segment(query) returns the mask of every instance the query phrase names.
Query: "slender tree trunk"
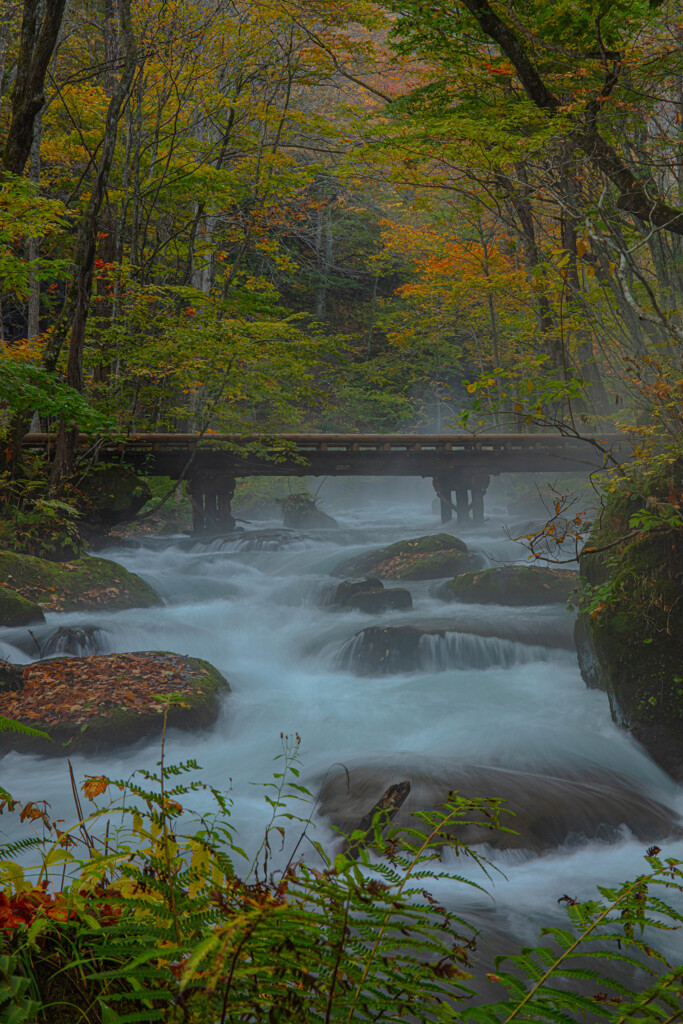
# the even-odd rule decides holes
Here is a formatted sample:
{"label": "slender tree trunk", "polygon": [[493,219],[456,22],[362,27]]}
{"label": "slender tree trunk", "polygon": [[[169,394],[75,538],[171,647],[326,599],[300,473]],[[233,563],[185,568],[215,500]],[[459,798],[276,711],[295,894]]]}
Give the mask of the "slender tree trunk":
{"label": "slender tree trunk", "polygon": [[[27,337],[29,342],[36,338],[40,332],[40,285],[32,268],[29,274],[29,289],[27,327]],[[34,139],[30,157],[30,180],[37,188],[40,183],[41,166],[42,114],[38,114],[34,126]],[[38,259],[40,242],[39,238],[30,238],[27,243],[27,255],[30,262]]]}
{"label": "slender tree trunk", "polygon": [[[78,391],[83,392],[83,356],[86,326],[92,292],[97,241],[98,218],[105,194],[115,150],[119,120],[134,78],[137,54],[131,18],[130,0],[119,0],[120,35],[123,61],[118,82],[112,94],[108,108],[98,170],[89,201],[79,227],[73,258],[73,277],[68,300],[74,313],[71,317],[67,366],[67,383]],[[53,466],[52,485],[56,487],[71,470],[78,431],[77,427],[61,422]],[[62,323],[62,330],[65,334],[66,324]]]}

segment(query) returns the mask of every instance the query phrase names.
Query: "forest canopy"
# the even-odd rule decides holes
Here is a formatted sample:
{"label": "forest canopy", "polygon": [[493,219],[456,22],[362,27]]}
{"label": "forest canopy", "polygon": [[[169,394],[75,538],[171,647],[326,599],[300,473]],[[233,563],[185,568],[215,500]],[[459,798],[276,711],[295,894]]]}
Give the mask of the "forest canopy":
{"label": "forest canopy", "polygon": [[[104,422],[110,430],[377,430],[557,426],[574,430],[632,427],[672,442],[680,434],[683,205],[683,71],[681,13],[676,2],[507,3],[467,0],[453,4],[342,2],[77,2],[3,4],[0,25],[0,126],[4,139],[0,224],[1,354],[4,420],[11,435],[32,422],[63,433],[58,471],[69,469],[68,431]],[[79,396],[22,401],[40,379],[55,380]]]}

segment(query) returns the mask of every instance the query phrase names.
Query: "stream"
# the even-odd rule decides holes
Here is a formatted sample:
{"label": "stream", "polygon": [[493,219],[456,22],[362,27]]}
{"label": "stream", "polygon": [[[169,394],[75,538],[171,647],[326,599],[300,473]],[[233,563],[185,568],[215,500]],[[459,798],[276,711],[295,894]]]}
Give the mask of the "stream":
{"label": "stream", "polygon": [[[164,599],[164,607],[119,612],[48,614],[46,625],[34,630],[39,643],[61,626],[95,626],[102,653],[163,649],[206,659],[224,673],[232,687],[215,727],[201,734],[171,731],[166,742],[169,762],[196,757],[205,780],[232,793],[239,843],[248,850],[258,849],[269,815],[262,786],[278,768],[282,734],[300,736],[301,781],[316,794],[327,774],[329,806],[352,820],[357,808],[340,783],[346,765],[352,779],[366,780],[357,804],[365,813],[390,783],[410,778],[416,795],[456,787],[461,778],[488,788],[480,796],[495,796],[496,779],[559,812],[572,799],[571,826],[558,842],[482,848],[499,870],[487,878],[461,858],[455,870],[486,886],[487,895],[452,882],[437,895],[477,921],[495,917],[495,931],[527,941],[562,914],[557,902],[564,893],[580,899],[594,895],[596,884],[613,884],[644,871],[646,842],[627,823],[651,803],[661,805],[674,833],[683,793],[632,738],[613,723],[605,694],[585,688],[573,651],[545,642],[569,631],[568,613],[562,605],[529,608],[446,604],[432,595],[433,583],[387,583],[410,589],[415,607],[378,617],[353,611],[333,612],[323,604],[336,567],[344,560],[403,538],[444,531],[431,507],[433,492],[428,482],[412,481],[377,489],[368,480],[343,500],[340,486],[323,506],[340,521],[340,533],[308,534],[282,547],[243,538],[199,542],[183,537],[151,537],[134,546],[108,547],[102,554],[145,578]],[[426,645],[420,670],[367,679],[352,673],[341,653],[355,633],[368,626],[451,622],[457,618],[459,631]],[[49,799],[53,818],[74,818],[66,762],[11,753],[2,760],[2,782],[18,799]],[[524,550],[504,535],[505,512],[491,501],[484,527],[461,534],[472,551],[481,553],[489,566],[526,561]],[[78,780],[88,773],[122,777],[159,759],[157,741],[105,755],[72,757]],[[609,827],[586,834],[588,818],[600,812],[580,805],[589,789],[609,794],[614,785],[619,794]],[[0,654],[22,664],[36,659],[22,633],[4,629],[0,638]],[[681,833],[657,842],[665,856],[683,857]],[[316,818],[315,839],[334,845],[334,834],[322,816]],[[468,622],[488,627],[493,636],[467,637]],[[287,857],[299,832],[293,822],[282,854]],[[201,811],[203,794],[197,793],[191,803]],[[278,527],[277,523],[257,523],[247,529]],[[681,938],[672,936],[664,942],[675,949]],[[459,534],[454,523],[444,529]]]}

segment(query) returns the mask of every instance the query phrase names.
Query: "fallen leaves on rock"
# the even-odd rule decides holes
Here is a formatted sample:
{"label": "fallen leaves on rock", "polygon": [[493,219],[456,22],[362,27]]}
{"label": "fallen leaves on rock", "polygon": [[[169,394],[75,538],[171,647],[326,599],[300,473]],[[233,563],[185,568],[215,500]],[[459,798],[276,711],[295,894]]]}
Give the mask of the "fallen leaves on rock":
{"label": "fallen leaves on rock", "polygon": [[162,714],[164,702],[156,698],[163,695],[196,693],[196,674],[181,656],[153,652],[138,654],[118,654],[77,658],[60,658],[32,664],[25,668],[23,687],[19,692],[0,693],[0,714],[36,727],[46,727],[63,724],[86,725],[96,718],[110,718],[121,710],[134,715]]}

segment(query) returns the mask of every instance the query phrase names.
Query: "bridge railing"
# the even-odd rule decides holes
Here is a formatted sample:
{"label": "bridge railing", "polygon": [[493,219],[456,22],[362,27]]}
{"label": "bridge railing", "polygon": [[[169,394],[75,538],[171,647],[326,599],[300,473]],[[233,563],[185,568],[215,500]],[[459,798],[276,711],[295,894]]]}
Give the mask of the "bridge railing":
{"label": "bridge railing", "polygon": [[[103,439],[85,434],[79,435],[79,445],[99,443],[102,448],[120,450],[191,450],[196,447],[231,446],[238,448],[255,444],[274,450],[281,446],[293,446],[302,451],[359,451],[363,450],[386,451],[459,451],[527,451],[575,449],[588,443],[608,450],[623,445],[625,437],[620,434],[588,435],[584,437],[565,436],[555,433],[518,434],[514,433],[488,434],[309,434],[299,433],[277,434],[167,433],[142,433],[130,435],[122,439]],[[41,433],[26,434],[23,443],[26,448],[45,449],[55,442],[55,435]]]}

